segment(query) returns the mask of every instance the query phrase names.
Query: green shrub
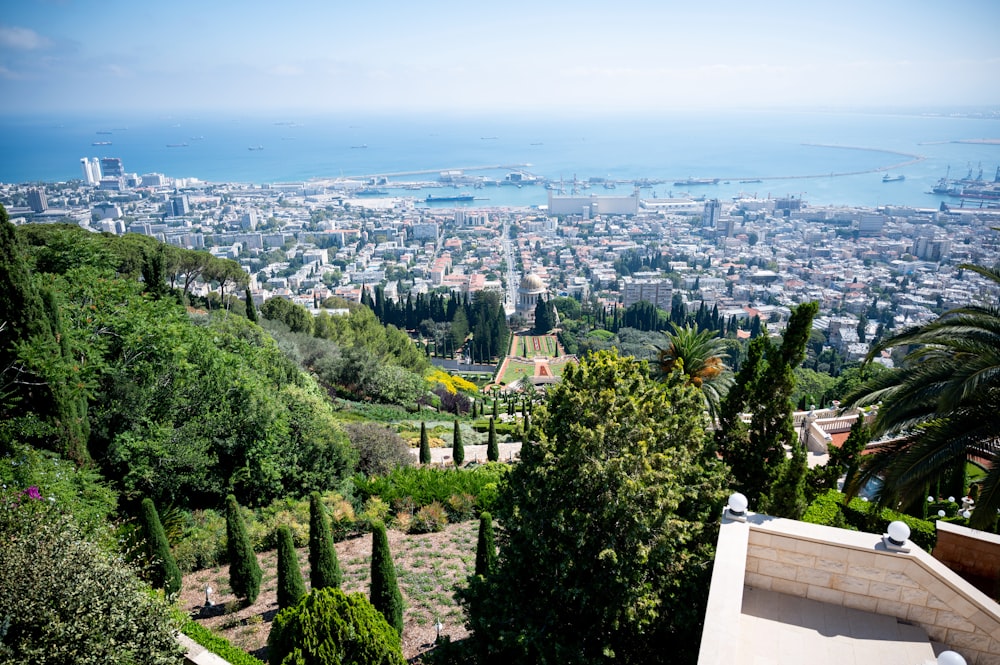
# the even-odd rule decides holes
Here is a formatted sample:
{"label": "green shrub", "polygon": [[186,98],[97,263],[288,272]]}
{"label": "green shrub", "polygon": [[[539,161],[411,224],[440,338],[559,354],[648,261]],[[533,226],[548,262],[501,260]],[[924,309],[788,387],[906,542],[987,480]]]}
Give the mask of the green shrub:
{"label": "green shrub", "polygon": [[376,495],[388,504],[395,506],[398,500],[408,499],[418,508],[437,501],[443,504],[454,494],[468,494],[476,498],[477,507],[481,510],[494,510],[497,494],[497,488],[510,470],[510,466],[502,463],[486,463],[470,469],[449,469],[430,467],[410,467],[397,469],[387,476],[368,478],[357,474],[353,479],[358,498],[364,501]]}
{"label": "green shrub", "polygon": [[476,497],[467,493],[454,494],[448,498],[447,505],[449,519],[454,522],[461,522],[474,519],[476,515]]}
{"label": "green shrub", "polygon": [[315,492],[310,495],[310,527],[309,550],[310,575],[311,587],[315,589],[330,587],[339,587],[342,577],[329,523],[320,495]]}
{"label": "green shrub", "polygon": [[225,518],[214,510],[199,510],[185,515],[182,537],[173,547],[173,552],[179,568],[184,572],[190,572],[223,564],[226,560]]}
{"label": "green shrub", "polygon": [[802,521],[874,533],[885,533],[890,522],[895,521],[903,521],[911,528],[910,540],[916,545],[930,552],[936,542],[936,528],[933,521],[925,520],[888,509],[878,510],[874,504],[855,497],[846,506],[843,502],[844,495],[836,490],[830,490],[814,499],[802,517]]}
{"label": "green shrub", "polygon": [[215,634],[195,621],[185,617],[181,627],[181,632],[203,647],[227,661],[232,665],[265,665],[262,661],[252,656],[246,652],[234,646],[225,638]]}
{"label": "green shrub", "polygon": [[408,525],[408,532],[412,534],[439,532],[444,530],[448,523],[447,513],[442,505],[435,501],[428,505],[423,507],[416,511]]}
{"label": "green shrub", "polygon": [[399,635],[372,604],[360,593],[345,594],[338,589],[326,588],[309,593],[297,606],[282,610],[275,617],[268,640],[269,662],[273,665],[291,665],[301,663],[320,665],[404,665]]}
{"label": "green shrub", "polygon": [[282,609],[297,605],[306,592],[299,564],[290,529],[286,525],[278,528],[277,597],[278,606]]}
{"label": "green shrub", "polygon": [[172,553],[153,501],[146,497],[141,503],[140,520],[141,530],[143,534],[149,563],[149,578],[152,585],[156,588],[162,589],[169,595],[177,593],[180,589],[182,582],[181,573]]}
{"label": "green shrub", "polygon": [[403,601],[398,585],[394,564],[389,547],[385,526],[381,524],[374,524],[372,532],[372,546],[370,580],[370,597],[371,603],[385,618],[388,623],[395,631],[397,635],[401,635],[403,627]]}
{"label": "green shrub", "polygon": [[228,495],[227,500],[227,545],[229,565],[229,576],[230,586],[235,596],[251,604],[255,601],[259,593],[262,573],[249,539],[239,505],[233,495]]}
{"label": "green shrub", "polygon": [[495,570],[497,558],[497,553],[495,543],[495,537],[492,522],[492,515],[488,512],[483,512],[480,516],[480,522],[478,534],[475,564],[475,574],[486,576]]}
{"label": "green shrub", "polygon": [[22,491],[0,490],[0,620],[5,632],[0,646],[0,663],[71,663],[83,665],[156,665],[177,661],[182,652],[173,637],[174,621],[172,613],[160,594],[153,593],[139,580],[134,569],[82,532],[71,516],[60,512],[58,504],[46,500],[35,485]]}

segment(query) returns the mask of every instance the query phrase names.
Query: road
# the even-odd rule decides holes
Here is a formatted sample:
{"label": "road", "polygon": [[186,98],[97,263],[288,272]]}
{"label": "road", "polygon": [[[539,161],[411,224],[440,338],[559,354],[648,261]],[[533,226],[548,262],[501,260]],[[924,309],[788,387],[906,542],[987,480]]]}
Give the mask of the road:
{"label": "road", "polygon": [[507,289],[505,307],[505,313],[509,316],[513,314],[516,310],[517,298],[517,291],[520,280],[516,278],[514,266],[515,265],[513,253],[512,243],[509,236],[509,223],[505,222],[502,228],[502,241],[504,253],[507,265]]}

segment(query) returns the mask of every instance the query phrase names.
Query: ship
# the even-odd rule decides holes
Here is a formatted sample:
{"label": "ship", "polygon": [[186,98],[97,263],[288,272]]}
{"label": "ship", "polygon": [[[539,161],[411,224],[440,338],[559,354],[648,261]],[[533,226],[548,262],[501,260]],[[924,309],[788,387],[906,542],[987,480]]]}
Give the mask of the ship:
{"label": "ship", "polygon": [[882,180],[883,183],[893,182],[897,182],[905,180],[905,175],[900,174],[896,175],[892,175],[887,173],[883,175]]}
{"label": "ship", "polygon": [[474,200],[474,196],[470,194],[459,194],[457,195],[446,195],[442,196],[428,195],[424,201],[428,203],[443,202],[468,202]]}
{"label": "ship", "polygon": [[749,179],[745,180],[740,180],[739,183],[744,184],[753,184],[760,183],[764,182],[760,179]]}
{"label": "ship", "polygon": [[248,150],[253,151],[259,151],[263,150],[263,146],[261,145],[257,145],[259,146],[250,146],[249,145]]}
{"label": "ship", "polygon": [[166,144],[166,147],[171,148],[175,148],[188,147],[188,143],[175,143],[173,144]]}
{"label": "ship", "polygon": [[687,179],[674,182],[674,186],[714,185],[719,183],[719,178],[689,178]]}
{"label": "ship", "polygon": [[92,142],[92,146],[108,146],[112,145],[112,141],[94,141],[96,142]]}
{"label": "ship", "polygon": [[359,145],[353,145],[352,144],[351,149],[365,149],[368,147],[367,144],[361,144]]}

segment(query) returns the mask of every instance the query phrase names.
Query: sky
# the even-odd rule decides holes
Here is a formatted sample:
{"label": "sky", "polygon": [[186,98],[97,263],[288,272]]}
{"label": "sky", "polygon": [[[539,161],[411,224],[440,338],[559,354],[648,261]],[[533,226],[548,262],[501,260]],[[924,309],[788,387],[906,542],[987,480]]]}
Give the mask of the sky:
{"label": "sky", "polygon": [[77,111],[361,111],[496,112],[650,111],[709,108],[811,108],[1000,106],[1000,3],[996,0],[816,0],[705,0],[499,1],[379,0],[276,1],[172,0],[164,2],[105,0],[22,0],[6,3],[0,21],[0,114]]}

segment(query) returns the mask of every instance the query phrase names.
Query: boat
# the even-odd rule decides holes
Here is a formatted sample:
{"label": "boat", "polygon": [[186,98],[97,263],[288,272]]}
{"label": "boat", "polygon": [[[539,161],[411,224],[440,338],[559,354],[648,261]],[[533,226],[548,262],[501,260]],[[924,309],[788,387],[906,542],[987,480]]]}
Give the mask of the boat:
{"label": "boat", "polygon": [[739,183],[744,184],[751,184],[762,183],[762,179],[749,179],[747,180],[740,180]]}
{"label": "boat", "polygon": [[94,141],[96,142],[92,142],[92,146],[108,146],[112,145],[112,141]]}
{"label": "boat", "polygon": [[173,144],[166,144],[166,147],[171,148],[175,148],[188,147],[188,143],[175,143]]}
{"label": "boat", "polygon": [[96,133],[99,135],[111,135],[112,133],[112,131],[97,131]]}
{"label": "boat", "polygon": [[893,182],[897,182],[905,180],[905,175],[900,174],[896,175],[892,175],[887,173],[883,175],[882,180],[883,183]]}
{"label": "boat", "polygon": [[474,196],[470,194],[459,194],[457,195],[446,195],[442,196],[428,195],[424,201],[428,203],[443,202],[466,202],[474,200]]}
{"label": "boat", "polygon": [[674,181],[674,186],[714,185],[719,183],[719,178],[688,178],[687,180]]}
{"label": "boat", "polygon": [[361,144],[359,145],[355,145],[351,146],[351,149],[365,149],[368,147],[367,144]]}
{"label": "boat", "polygon": [[356,191],[355,194],[358,196],[389,196],[389,191],[384,189],[372,188],[364,188]]}
{"label": "boat", "polygon": [[253,151],[258,151],[263,150],[263,147],[260,145],[256,146],[252,146],[248,147],[248,150]]}

